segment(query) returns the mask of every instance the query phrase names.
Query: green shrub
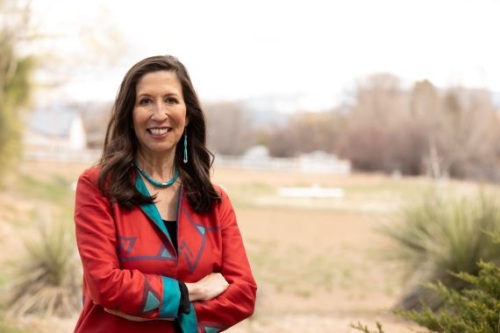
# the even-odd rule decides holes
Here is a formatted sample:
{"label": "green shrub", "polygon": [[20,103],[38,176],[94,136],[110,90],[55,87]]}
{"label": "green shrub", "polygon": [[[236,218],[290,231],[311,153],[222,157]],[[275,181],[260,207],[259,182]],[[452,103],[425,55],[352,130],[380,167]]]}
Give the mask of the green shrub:
{"label": "green shrub", "polygon": [[366,326],[359,323],[356,325],[351,325],[352,328],[359,330],[365,333],[385,333],[382,327],[382,323],[381,325],[378,321],[376,324],[377,326],[377,331],[372,331]]}
{"label": "green shrub", "polygon": [[443,306],[436,312],[424,305],[421,311],[412,310],[398,312],[403,317],[409,319],[420,325],[429,329],[435,332],[452,333],[460,332],[475,333],[498,333],[500,322],[500,267],[492,263],[479,262],[480,271],[479,275],[475,276],[468,273],[463,273],[455,274],[456,278],[468,284],[469,288],[458,291],[447,287],[441,283],[431,284],[426,287],[439,294],[443,300]]}
{"label": "green shrub", "polygon": [[[450,288],[441,283],[429,284],[425,288],[432,290],[441,296],[443,303],[439,310],[435,311],[424,304],[421,310],[409,310],[397,311],[398,315],[414,322],[432,332],[445,333],[456,333],[460,332],[473,333],[498,333],[500,329],[500,266],[494,263],[478,262],[480,270],[477,276],[466,273],[458,273],[453,276],[470,286],[459,291]],[[365,333],[383,333],[382,325],[377,323],[378,332],[373,332],[359,323],[350,326]]]}
{"label": "green shrub", "polygon": [[500,207],[493,197],[482,193],[477,196],[447,196],[439,195],[435,193],[425,195],[422,201],[413,204],[404,209],[399,222],[383,228],[383,232],[395,241],[398,245],[397,250],[392,251],[396,259],[403,263],[409,282],[409,290],[398,304],[398,308],[407,310],[414,309],[419,309],[424,305],[432,310],[438,309],[443,303],[442,294],[435,289],[424,288],[425,284],[438,282],[451,289],[458,290],[469,287],[469,282],[450,273],[457,272],[469,273],[474,276],[478,274],[480,268],[478,264],[481,260],[496,263],[500,262],[500,244],[492,239],[489,234],[500,231]]}
{"label": "green shrub", "polygon": [[7,305],[8,315],[21,316],[29,314],[44,316],[59,316],[63,317],[70,316],[80,308],[81,300],[80,294],[81,286],[81,271],[72,233],[68,225],[54,223],[45,225],[39,229],[38,239],[25,242],[26,256],[21,258],[12,264],[12,273],[13,281],[7,285],[8,294]]}

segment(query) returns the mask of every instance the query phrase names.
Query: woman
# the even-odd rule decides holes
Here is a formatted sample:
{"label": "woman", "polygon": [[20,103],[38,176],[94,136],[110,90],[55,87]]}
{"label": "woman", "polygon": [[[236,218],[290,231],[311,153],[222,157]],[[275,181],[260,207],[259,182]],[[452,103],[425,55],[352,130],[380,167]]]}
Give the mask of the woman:
{"label": "woman", "polygon": [[156,56],[142,60],[131,68],[122,81],[108,126],[102,156],[98,165],[83,172],[77,184],[75,215],[77,243],[83,266],[83,308],[75,329],[75,333],[204,332],[219,332],[250,316],[255,308],[256,284],[252,275],[232,206],[226,193],[210,181],[211,154],[206,147],[206,130],[203,112],[187,71],[174,56]]}

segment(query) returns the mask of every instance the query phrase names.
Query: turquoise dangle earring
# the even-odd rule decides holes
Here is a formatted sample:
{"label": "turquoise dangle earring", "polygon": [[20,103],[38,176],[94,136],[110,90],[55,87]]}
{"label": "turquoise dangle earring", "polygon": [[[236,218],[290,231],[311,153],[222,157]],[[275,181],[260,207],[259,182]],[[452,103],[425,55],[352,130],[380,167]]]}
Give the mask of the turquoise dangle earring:
{"label": "turquoise dangle earring", "polygon": [[187,138],[187,127],[185,127],[184,136],[184,154],[183,161],[185,165],[188,161],[188,157]]}

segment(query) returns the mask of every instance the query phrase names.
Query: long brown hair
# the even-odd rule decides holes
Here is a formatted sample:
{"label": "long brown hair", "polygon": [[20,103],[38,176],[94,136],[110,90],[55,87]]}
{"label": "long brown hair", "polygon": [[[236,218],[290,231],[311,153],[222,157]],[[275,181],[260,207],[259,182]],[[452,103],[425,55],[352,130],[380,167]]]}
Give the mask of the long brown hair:
{"label": "long brown hair", "polygon": [[183,163],[184,144],[182,139],[177,144],[174,163],[179,172],[188,201],[192,208],[198,212],[208,212],[215,201],[220,201],[220,197],[214,188],[210,180],[210,170],[213,160],[213,154],[206,148],[206,130],[205,117],[198,98],[186,68],[178,59],[171,55],[147,57],[134,65],[126,74],[122,82],[112,109],[112,113],[107,129],[103,151],[99,164],[101,168],[98,183],[99,189],[112,200],[122,205],[130,208],[137,205],[154,202],[154,197],[148,197],[143,195],[136,189],[134,181],[133,162],[137,151],[138,143],[132,125],[132,115],[134,106],[136,102],[136,87],[139,80],[146,74],[159,71],[171,71],[175,73],[181,84],[189,122],[186,128],[188,139],[188,163]]}

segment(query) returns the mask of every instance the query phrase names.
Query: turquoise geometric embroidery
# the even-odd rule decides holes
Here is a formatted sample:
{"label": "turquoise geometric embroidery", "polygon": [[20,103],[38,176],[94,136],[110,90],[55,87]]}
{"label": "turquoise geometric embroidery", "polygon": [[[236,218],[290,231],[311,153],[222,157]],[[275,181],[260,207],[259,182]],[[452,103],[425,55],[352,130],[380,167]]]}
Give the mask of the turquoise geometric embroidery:
{"label": "turquoise geometric embroidery", "polygon": [[207,327],[205,327],[205,333],[216,333],[220,332],[219,328]]}
{"label": "turquoise geometric embroidery", "polygon": [[172,257],[172,255],[164,246],[160,254],[161,259],[162,258],[166,258],[171,259]]}
{"label": "turquoise geometric embroidery", "polygon": [[160,303],[159,299],[153,294],[153,293],[149,292],[148,293],[146,304],[144,310],[144,312],[148,312],[159,307]]}
{"label": "turquoise geometric embroidery", "polygon": [[198,224],[197,228],[199,232],[203,235],[205,234],[205,232],[206,228],[202,226],[199,226]]}

